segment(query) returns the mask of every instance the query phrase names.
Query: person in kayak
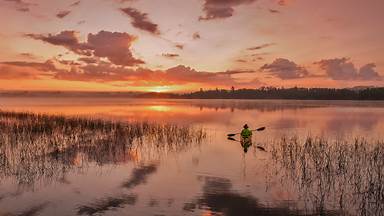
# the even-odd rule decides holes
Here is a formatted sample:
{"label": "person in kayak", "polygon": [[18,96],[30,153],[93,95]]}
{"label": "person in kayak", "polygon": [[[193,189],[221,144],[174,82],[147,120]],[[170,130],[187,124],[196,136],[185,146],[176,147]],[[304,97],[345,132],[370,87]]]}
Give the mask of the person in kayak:
{"label": "person in kayak", "polygon": [[243,129],[240,134],[241,136],[241,142],[240,142],[242,147],[243,147],[244,152],[247,153],[248,149],[252,144],[252,132],[249,128],[247,124],[246,123],[243,127]]}
{"label": "person in kayak", "polygon": [[252,131],[250,130],[249,129],[248,125],[246,124],[243,126],[243,130],[241,132],[241,137],[244,139],[246,139],[252,136]]}

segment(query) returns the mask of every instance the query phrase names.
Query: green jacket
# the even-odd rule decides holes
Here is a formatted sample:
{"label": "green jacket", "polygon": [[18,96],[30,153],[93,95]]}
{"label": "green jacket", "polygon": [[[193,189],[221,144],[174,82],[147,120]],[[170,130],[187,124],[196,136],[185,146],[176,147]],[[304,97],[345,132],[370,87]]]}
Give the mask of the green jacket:
{"label": "green jacket", "polygon": [[247,128],[245,128],[241,131],[241,135],[243,138],[247,138],[251,136],[252,136],[252,131]]}

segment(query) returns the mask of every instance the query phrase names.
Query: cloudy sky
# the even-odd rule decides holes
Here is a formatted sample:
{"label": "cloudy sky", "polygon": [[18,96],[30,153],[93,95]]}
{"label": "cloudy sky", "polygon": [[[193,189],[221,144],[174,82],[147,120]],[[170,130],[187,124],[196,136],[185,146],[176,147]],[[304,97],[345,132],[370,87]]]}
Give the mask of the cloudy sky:
{"label": "cloudy sky", "polygon": [[384,85],[384,44],[383,40],[384,28],[384,0],[160,0],[0,0],[0,90],[73,90],[96,91],[185,91],[214,88],[254,88],[265,86],[342,87]]}

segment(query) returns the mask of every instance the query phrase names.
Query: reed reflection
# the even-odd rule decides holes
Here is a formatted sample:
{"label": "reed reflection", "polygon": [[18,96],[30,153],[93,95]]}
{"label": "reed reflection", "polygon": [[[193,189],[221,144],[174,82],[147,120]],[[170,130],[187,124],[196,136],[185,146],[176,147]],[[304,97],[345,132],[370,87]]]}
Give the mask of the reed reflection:
{"label": "reed reflection", "polygon": [[180,126],[168,124],[160,124],[141,122],[127,123],[72,117],[55,116],[26,113],[5,112],[0,111],[0,179],[10,178],[14,179],[18,185],[29,186],[40,180],[46,183],[53,181],[61,181],[65,178],[65,174],[75,169],[84,169],[93,164],[100,166],[108,164],[115,164],[147,159],[153,157],[160,157],[160,152],[167,152],[172,151],[176,152],[185,150],[194,145],[200,144],[206,136],[204,130],[185,126]]}
{"label": "reed reflection", "polygon": [[351,143],[347,141],[338,141],[330,142],[322,138],[314,138],[310,137],[301,142],[298,138],[283,138],[280,142],[276,143],[271,146],[272,152],[273,165],[267,168],[272,178],[279,177],[285,188],[287,188],[287,184],[292,185],[295,190],[299,192],[299,200],[305,204],[308,213],[315,213],[321,215],[326,215],[326,209],[333,209],[341,211],[345,215],[382,215],[384,211],[384,142],[369,143],[365,140],[360,138]]}

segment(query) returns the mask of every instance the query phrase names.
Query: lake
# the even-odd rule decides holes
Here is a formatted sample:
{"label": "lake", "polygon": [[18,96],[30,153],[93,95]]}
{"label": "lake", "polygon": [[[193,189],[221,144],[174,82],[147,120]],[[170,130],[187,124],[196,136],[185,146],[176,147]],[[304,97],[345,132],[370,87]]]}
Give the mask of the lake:
{"label": "lake", "polygon": [[[108,159],[102,162],[95,159],[96,155],[84,155],[78,152],[63,166],[63,161],[59,158],[39,166],[43,176],[34,178],[26,184],[17,177],[29,178],[28,170],[16,168],[10,172],[5,159],[0,165],[0,215],[229,215],[384,215],[384,170],[382,162],[384,134],[384,102],[271,100],[183,100],[161,99],[93,98],[78,97],[44,98],[2,97],[0,101],[0,109],[8,111],[25,111],[29,112],[102,119],[107,121],[165,123],[205,130],[206,136],[202,141],[189,144],[175,143],[170,146],[160,146],[155,143],[142,145],[121,155],[108,149]],[[227,139],[227,133],[239,133],[246,122],[252,129],[267,127],[262,131],[253,132],[253,144],[245,154],[237,135],[235,141]],[[46,174],[49,166],[59,169],[60,177]],[[43,163],[37,157],[35,164]],[[8,156],[19,152],[7,152]]]}

